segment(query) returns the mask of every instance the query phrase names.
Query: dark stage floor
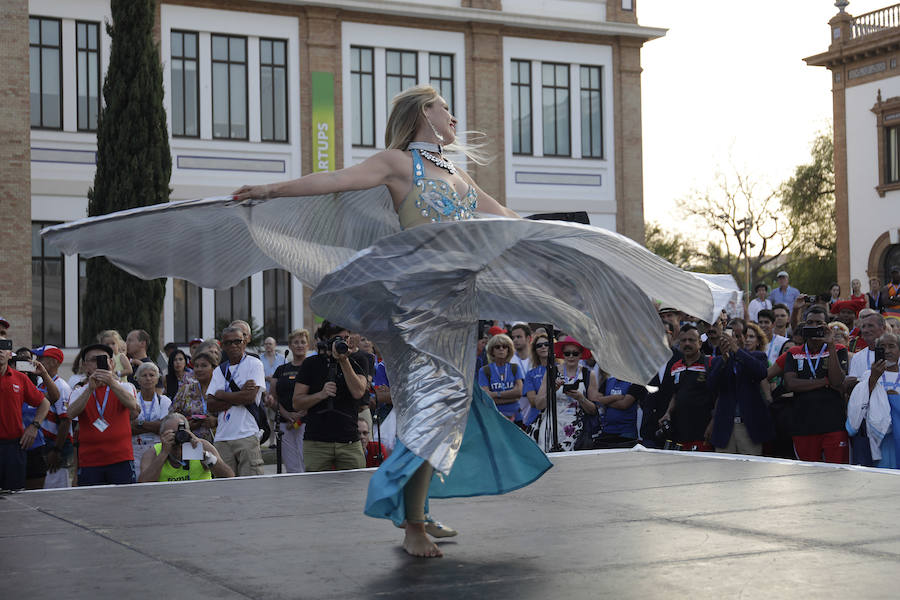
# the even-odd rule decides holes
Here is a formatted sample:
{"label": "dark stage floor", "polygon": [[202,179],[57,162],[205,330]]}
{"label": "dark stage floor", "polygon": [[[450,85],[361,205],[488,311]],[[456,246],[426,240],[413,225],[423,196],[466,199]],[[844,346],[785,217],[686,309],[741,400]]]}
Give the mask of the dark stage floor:
{"label": "dark stage floor", "polygon": [[897,473],[804,464],[721,459],[696,454],[628,451],[554,456],[555,467],[535,484],[506,496],[436,501],[432,514],[461,531],[454,541],[441,543],[444,559],[409,559],[397,545],[403,533],[386,522],[365,517],[360,512],[370,471],[268,477],[181,484],[165,484],[21,493],[0,497],[0,598],[378,598],[739,598],[897,598],[897,575],[900,570],[900,478]]}

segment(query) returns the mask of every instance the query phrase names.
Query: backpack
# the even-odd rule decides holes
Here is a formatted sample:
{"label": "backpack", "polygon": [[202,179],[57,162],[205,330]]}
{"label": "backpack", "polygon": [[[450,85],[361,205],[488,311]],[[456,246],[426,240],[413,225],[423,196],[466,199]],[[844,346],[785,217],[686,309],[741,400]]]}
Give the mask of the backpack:
{"label": "backpack", "polygon": [[[272,433],[267,418],[264,407],[257,405],[255,401],[247,405],[243,405],[246,410],[253,416],[258,428],[263,431],[263,435],[260,444],[268,439]],[[226,381],[229,385],[229,389],[232,393],[242,391],[233,380],[229,368],[230,364],[226,360],[219,367]]]}

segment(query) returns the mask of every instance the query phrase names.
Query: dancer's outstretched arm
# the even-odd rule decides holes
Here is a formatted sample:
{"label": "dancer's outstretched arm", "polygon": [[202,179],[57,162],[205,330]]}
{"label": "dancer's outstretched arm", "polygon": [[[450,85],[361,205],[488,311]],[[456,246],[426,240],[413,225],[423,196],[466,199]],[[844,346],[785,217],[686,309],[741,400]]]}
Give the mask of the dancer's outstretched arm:
{"label": "dancer's outstretched arm", "polygon": [[385,150],[374,155],[359,164],[332,172],[314,173],[292,180],[263,185],[244,186],[233,192],[234,200],[239,201],[251,199],[265,199],[281,197],[309,196],[372,188],[381,185],[389,185],[396,184],[405,177],[407,187],[410,177],[409,170],[403,161],[404,153],[399,150]]}

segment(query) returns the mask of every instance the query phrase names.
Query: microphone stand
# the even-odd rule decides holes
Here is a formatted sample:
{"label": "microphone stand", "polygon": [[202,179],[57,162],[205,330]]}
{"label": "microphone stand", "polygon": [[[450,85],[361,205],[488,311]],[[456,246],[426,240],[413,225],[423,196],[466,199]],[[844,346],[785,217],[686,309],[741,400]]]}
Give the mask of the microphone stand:
{"label": "microphone stand", "polygon": [[556,391],[555,383],[557,378],[558,372],[555,361],[555,350],[554,329],[552,324],[545,324],[549,343],[550,343],[547,360],[547,370],[545,376],[546,408],[550,422],[550,432],[551,432],[549,452],[561,452],[563,449],[559,442],[558,429],[558,421]]}

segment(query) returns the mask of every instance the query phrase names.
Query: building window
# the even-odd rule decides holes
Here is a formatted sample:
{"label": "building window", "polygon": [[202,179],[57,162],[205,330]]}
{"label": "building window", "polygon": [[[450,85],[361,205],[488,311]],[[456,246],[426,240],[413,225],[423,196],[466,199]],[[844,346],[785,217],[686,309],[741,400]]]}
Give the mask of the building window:
{"label": "building window", "polygon": [[885,183],[891,184],[900,182],[900,126],[894,126],[885,128],[885,151]]}
{"label": "building window", "polygon": [[177,31],[172,30],[171,35],[171,46],[172,132],[173,136],[188,137],[199,137],[199,95],[198,34],[195,32]]}
{"label": "building window", "polygon": [[89,22],[76,22],[76,53],[77,75],[77,129],[84,131],[96,131],[100,104],[100,78],[99,23]]}
{"label": "building window", "polygon": [[351,59],[352,117],[352,144],[356,146],[375,147],[375,131],[374,72],[374,48],[358,47],[350,47]]}
{"label": "building window", "polygon": [[287,81],[287,40],[260,39],[260,99],[261,121],[261,140],[269,142],[288,142]]}
{"label": "building window", "polygon": [[581,153],[583,158],[603,158],[602,96],[601,83],[601,67],[595,66],[582,66],[580,70],[581,120]]}
{"label": "building window", "polygon": [[569,65],[552,63],[542,63],[543,155],[548,156],[571,156],[570,137],[569,74]]}
{"label": "building window", "polygon": [[880,90],[877,95],[877,101],[871,110],[876,116],[878,162],[880,166],[878,170],[878,184],[875,188],[880,197],[884,197],[886,192],[900,190],[900,97],[894,97],[882,100]]}
{"label": "building window", "polygon": [[193,338],[202,337],[202,289],[194,284],[183,279],[173,279],[174,329],[174,341],[179,344],[187,344]]}
{"label": "building window", "polygon": [[634,0],[622,0],[622,10],[629,11],[633,11],[634,9]]}
{"label": "building window", "polygon": [[416,85],[418,81],[417,51],[386,50],[385,55],[386,66],[385,73],[386,77],[387,109],[389,115],[392,99],[398,94],[409,87]]}
{"label": "building window", "polygon": [[221,336],[221,329],[236,319],[244,320],[249,322],[251,317],[250,289],[250,278],[246,278],[236,285],[228,289],[215,291],[215,318],[216,336]]}
{"label": "building window", "polygon": [[62,254],[54,247],[46,243],[40,235],[41,229],[57,223],[41,222],[32,222],[32,345],[37,346],[45,344],[64,346],[64,262]]}
{"label": "building window", "polygon": [[37,128],[62,129],[62,99],[61,40],[61,21],[57,19],[31,17],[29,21],[31,126]]}
{"label": "building window", "polygon": [[247,38],[238,36],[211,35],[212,53],[212,93],[213,115],[213,138],[228,139],[248,140],[247,61]]}
{"label": "building window", "polygon": [[273,337],[280,343],[287,343],[291,326],[290,322],[291,296],[291,274],[287,271],[280,269],[271,269],[263,272],[264,322],[264,335]]}
{"label": "building window", "polygon": [[512,138],[512,154],[530,155],[533,153],[532,146],[532,107],[531,62],[523,60],[513,60],[511,64]]}
{"label": "building window", "polygon": [[430,84],[435,88],[446,101],[449,106],[451,113],[453,113],[454,86],[453,71],[453,54],[447,54],[429,53],[429,70]]}

